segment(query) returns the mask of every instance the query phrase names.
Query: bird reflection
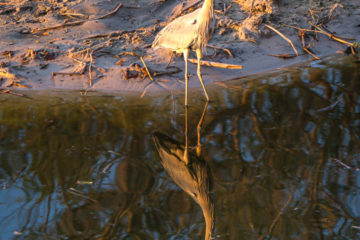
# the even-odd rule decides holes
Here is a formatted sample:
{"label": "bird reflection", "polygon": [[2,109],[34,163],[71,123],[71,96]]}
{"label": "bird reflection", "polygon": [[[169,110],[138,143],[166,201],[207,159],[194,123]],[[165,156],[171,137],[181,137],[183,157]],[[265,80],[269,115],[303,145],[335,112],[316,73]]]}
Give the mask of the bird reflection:
{"label": "bird reflection", "polygon": [[214,198],[212,192],[212,177],[210,169],[206,162],[201,156],[200,131],[207,107],[207,104],[206,104],[201,118],[197,127],[197,135],[198,139],[197,143],[196,151],[194,152],[190,150],[188,145],[187,108],[185,108],[185,146],[181,144],[177,141],[162,133],[156,131],[153,135],[153,139],[157,150],[161,159],[161,163],[166,171],[179,187],[192,197],[201,207],[205,220],[206,225],[205,238],[206,240],[213,239],[214,229]]}

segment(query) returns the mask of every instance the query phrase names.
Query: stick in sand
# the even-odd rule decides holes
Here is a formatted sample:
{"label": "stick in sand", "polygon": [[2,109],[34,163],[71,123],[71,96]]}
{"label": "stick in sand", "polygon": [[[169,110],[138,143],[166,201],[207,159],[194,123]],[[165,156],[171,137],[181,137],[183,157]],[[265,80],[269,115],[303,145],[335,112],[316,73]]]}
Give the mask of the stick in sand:
{"label": "stick in sand", "polygon": [[277,33],[279,35],[291,45],[296,55],[299,56],[299,55],[295,47],[290,39],[285,36],[279,31],[273,27],[269,25],[265,24],[265,26]]}

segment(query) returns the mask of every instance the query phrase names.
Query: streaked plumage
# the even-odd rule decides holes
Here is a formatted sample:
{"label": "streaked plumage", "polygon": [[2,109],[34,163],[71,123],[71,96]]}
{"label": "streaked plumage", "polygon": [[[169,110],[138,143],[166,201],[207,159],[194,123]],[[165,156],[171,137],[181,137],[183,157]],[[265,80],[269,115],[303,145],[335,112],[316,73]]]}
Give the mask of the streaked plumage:
{"label": "streaked plumage", "polygon": [[185,105],[187,106],[188,79],[187,62],[190,49],[196,51],[198,60],[198,69],[197,73],[207,99],[209,102],[209,99],[201,75],[200,64],[200,60],[202,56],[202,51],[205,47],[211,36],[215,26],[213,4],[213,0],[205,0],[201,8],[193,12],[178,18],[169,24],[158,33],[152,45],[154,49],[162,48],[171,50],[179,53],[183,53],[185,62]]}
{"label": "streaked plumage", "polygon": [[214,199],[212,193],[212,178],[210,169],[203,158],[191,152],[188,153],[188,160],[184,160],[184,155],[185,147],[173,139],[159,132],[153,133],[153,139],[157,150],[161,159],[161,163],[166,171],[179,187],[180,187],[196,201],[201,207],[205,220],[206,226],[205,239],[208,240],[213,238],[214,226]]}

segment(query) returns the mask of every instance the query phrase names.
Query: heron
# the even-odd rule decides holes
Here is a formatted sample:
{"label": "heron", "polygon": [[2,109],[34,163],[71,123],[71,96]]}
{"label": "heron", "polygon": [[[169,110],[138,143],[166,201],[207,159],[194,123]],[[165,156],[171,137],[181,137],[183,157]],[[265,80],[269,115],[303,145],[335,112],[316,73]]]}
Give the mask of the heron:
{"label": "heron", "polygon": [[152,49],[168,49],[174,52],[182,53],[185,61],[185,107],[188,107],[188,59],[190,50],[195,51],[197,56],[197,74],[203,89],[207,101],[211,100],[209,98],[202,78],[200,66],[200,61],[202,57],[202,52],[205,48],[207,43],[211,37],[215,26],[214,12],[213,5],[214,5],[213,0],[204,0],[202,7],[190,13],[180,17],[171,22],[158,33],[152,45]]}
{"label": "heron", "polygon": [[155,132],[153,135],[153,139],[161,160],[161,163],[166,171],[179,187],[192,197],[201,208],[205,219],[205,240],[214,239],[214,225],[215,220],[214,199],[212,192],[213,185],[212,181],[213,181],[210,169],[205,160],[200,156],[190,151],[188,158],[189,162],[184,158],[184,154],[186,146],[181,145],[179,142],[160,132]]}
{"label": "heron", "polygon": [[161,163],[166,171],[179,187],[192,197],[200,206],[204,216],[206,228],[205,231],[205,240],[214,239],[214,226],[215,218],[213,189],[213,181],[211,171],[209,166],[202,156],[201,152],[200,135],[201,128],[203,123],[208,104],[208,101],[204,107],[202,115],[197,126],[197,143],[196,152],[188,151],[188,108],[185,108],[185,146],[180,144],[179,142],[160,132],[153,133],[153,139],[156,148],[161,160]]}

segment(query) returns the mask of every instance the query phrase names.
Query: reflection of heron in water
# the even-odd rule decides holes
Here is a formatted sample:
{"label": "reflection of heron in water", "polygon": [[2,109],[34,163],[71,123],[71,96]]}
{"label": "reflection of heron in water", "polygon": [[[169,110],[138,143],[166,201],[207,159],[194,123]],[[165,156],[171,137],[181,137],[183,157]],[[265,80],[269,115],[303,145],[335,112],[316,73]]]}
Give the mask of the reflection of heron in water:
{"label": "reflection of heron in water", "polygon": [[[175,182],[179,186],[199,204],[202,210],[205,220],[206,225],[205,238],[206,240],[213,239],[214,225],[214,200],[212,192],[212,178],[210,169],[205,160],[201,157],[199,149],[201,147],[198,145],[197,153],[187,151],[188,146],[181,145],[179,142],[159,132],[153,134],[154,142],[161,159],[161,162],[166,171]],[[203,115],[198,125],[198,144],[199,142],[199,134],[204,115],[207,105],[206,106]]]}
{"label": "reflection of heron in water", "polygon": [[189,105],[188,104],[188,59],[190,48],[197,52],[197,74],[203,88],[207,101],[210,101],[202,79],[200,67],[200,62],[202,55],[202,51],[206,46],[207,43],[210,38],[215,26],[214,19],[213,0],[205,0],[203,4],[202,8],[183,16],[179,17],[169,24],[158,33],[152,45],[154,49],[162,48],[171,50],[179,53],[183,53],[185,62],[185,106]]}

